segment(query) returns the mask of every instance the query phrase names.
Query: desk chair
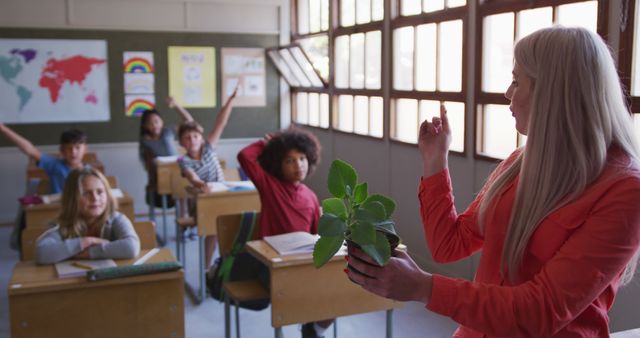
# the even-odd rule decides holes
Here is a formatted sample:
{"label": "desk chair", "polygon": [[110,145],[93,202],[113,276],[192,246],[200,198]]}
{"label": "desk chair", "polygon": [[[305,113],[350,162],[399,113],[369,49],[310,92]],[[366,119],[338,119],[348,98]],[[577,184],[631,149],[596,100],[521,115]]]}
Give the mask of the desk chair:
{"label": "desk chair", "polygon": [[[188,209],[187,204],[188,199],[191,197],[187,192],[186,188],[190,186],[189,181],[180,175],[171,175],[171,185],[172,195],[176,201],[176,255],[186,272],[186,256],[185,245],[183,237],[183,230],[190,227],[195,227],[196,223],[194,217],[189,214],[189,210],[181,210]],[[185,277],[185,286],[194,303],[199,304],[206,298],[206,286],[204,266],[205,262],[205,252],[204,245],[205,237],[198,235],[198,241],[199,263],[198,269],[199,289],[196,293]]]}
{"label": "desk chair", "polygon": [[[37,240],[48,228],[25,228],[22,233],[21,240],[22,246],[21,257],[21,261],[34,260],[35,248]],[[157,247],[157,244],[155,236],[155,223],[148,221],[142,222],[134,222],[133,226],[140,239],[140,244],[141,250],[149,250]]]}
{"label": "desk chair", "polygon": [[[240,338],[239,307],[239,302],[264,300],[270,298],[269,291],[256,279],[254,280],[232,281],[223,283],[223,289],[225,296],[225,338],[230,338],[231,334],[230,329],[230,300],[235,304],[235,315],[236,337]],[[218,217],[217,222],[217,227],[220,257],[227,257],[231,252],[234,240],[241,227],[241,215],[226,215]],[[257,239],[258,227],[256,226],[251,237],[253,239]],[[258,219],[255,223],[258,224]],[[257,216],[259,220],[259,213]]]}

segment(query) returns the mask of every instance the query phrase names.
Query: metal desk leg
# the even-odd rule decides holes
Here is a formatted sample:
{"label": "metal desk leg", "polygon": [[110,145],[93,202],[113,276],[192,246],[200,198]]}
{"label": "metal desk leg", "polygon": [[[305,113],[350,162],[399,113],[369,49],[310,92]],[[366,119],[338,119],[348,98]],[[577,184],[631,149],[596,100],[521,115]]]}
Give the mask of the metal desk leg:
{"label": "metal desk leg", "polygon": [[167,235],[167,214],[168,202],[168,198],[166,194],[162,194],[162,211],[163,231],[163,238],[164,244],[162,245],[166,244],[168,240]]}
{"label": "metal desk leg", "polygon": [[235,305],[235,312],[236,330],[236,338],[240,338],[240,328],[239,309],[239,304],[236,300]]}
{"label": "metal desk leg", "polygon": [[199,303],[203,302],[206,296],[206,292],[205,267],[204,268],[205,260],[205,251],[204,246],[205,240],[205,236],[198,236],[199,238],[199,276],[199,282],[200,286],[199,295]]}
{"label": "metal desk leg", "polygon": [[175,223],[176,245],[176,255],[178,260],[181,264],[185,265],[182,259],[183,257],[181,247],[183,245],[182,238],[182,230],[179,224],[178,223],[178,218],[179,218],[181,214],[181,210],[180,206],[176,203],[176,214]]}
{"label": "metal desk leg", "polygon": [[338,337],[337,332],[337,323],[338,319],[337,318],[334,320],[333,327],[334,338],[337,338]]}
{"label": "metal desk leg", "polygon": [[387,320],[386,327],[386,337],[388,338],[392,338],[393,336],[393,309],[390,309],[386,311],[386,322]]}
{"label": "metal desk leg", "polygon": [[225,308],[224,312],[225,316],[225,338],[229,338],[231,337],[230,328],[230,305],[228,296],[225,293],[224,299],[225,297]]}
{"label": "metal desk leg", "polygon": [[274,328],[275,336],[275,338],[284,338],[282,330],[282,328],[280,327],[276,328]]}

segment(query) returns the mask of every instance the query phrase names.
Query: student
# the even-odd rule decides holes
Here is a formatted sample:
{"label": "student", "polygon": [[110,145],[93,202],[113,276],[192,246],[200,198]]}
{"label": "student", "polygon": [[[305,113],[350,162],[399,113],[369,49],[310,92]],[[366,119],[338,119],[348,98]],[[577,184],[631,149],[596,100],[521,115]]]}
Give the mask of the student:
{"label": "student", "polygon": [[[291,128],[267,137],[244,148],[238,155],[238,160],[247,175],[255,185],[259,193],[262,207],[261,211],[259,229],[259,238],[297,231],[303,231],[315,234],[317,230],[320,213],[320,207],[317,197],[314,192],[303,183],[307,176],[312,173],[320,159],[320,145],[316,137],[311,133],[298,129]],[[303,338],[312,338],[321,337],[326,329],[332,324],[333,319],[320,322],[303,324],[302,333]]]}
{"label": "student", "polygon": [[[183,123],[179,126],[178,133],[180,145],[185,148],[187,154],[178,160],[182,174],[190,183],[193,186],[202,192],[209,192],[208,182],[224,181],[223,171],[215,151],[216,145],[228,121],[236,94],[238,89],[237,86],[233,93],[227,100],[216,118],[213,128],[207,136],[206,141],[203,135],[203,129],[196,121],[188,121]],[[205,269],[210,267],[216,244],[216,235],[206,236],[205,243]]]}
{"label": "student", "polygon": [[[178,152],[175,146],[175,132],[173,128],[166,127],[160,113],[155,109],[144,111],[141,117],[139,145],[140,155],[148,175],[148,183],[146,191],[146,200],[147,204],[159,207],[160,197],[156,192],[157,180],[154,159],[160,156],[177,156]],[[174,98],[170,96],[166,98],[168,106],[177,110],[183,122],[189,122],[194,120],[188,111],[175,102]]]}
{"label": "student", "polygon": [[640,180],[639,149],[613,59],[607,46],[598,35],[582,28],[554,27],[537,31],[519,41],[515,46],[513,80],[505,95],[510,100],[517,130],[528,137],[526,145],[513,153],[496,168],[478,196],[462,215],[456,214],[447,162],[451,133],[445,109],[431,122],[424,122],[420,128],[419,147],[424,165],[424,175],[420,182],[419,197],[426,238],[435,262],[452,262],[482,251],[482,256],[474,281],[445,277],[420,270],[407,254],[399,251],[385,267],[375,266],[361,251],[349,256],[349,264],[369,277],[350,271],[347,275],[368,290],[391,299],[423,301],[429,310],[451,318],[461,324],[455,337],[609,337],[609,311],[620,286],[629,282],[636,268],[640,243]]}
{"label": "student", "polygon": [[38,167],[43,169],[48,175],[50,183],[50,193],[61,193],[66,177],[72,169],[79,169],[84,167],[85,165],[82,161],[87,149],[87,137],[85,133],[76,129],[72,129],[65,131],[61,134],[59,149],[62,157],[54,157],[40,151],[29,141],[0,122],[0,131],[24,153],[37,162]]}
{"label": "student", "polygon": [[47,231],[37,239],[35,254],[35,261],[39,264],[50,264],[72,258],[81,259],[102,259],[106,258],[119,259],[133,258],[139,254],[140,248],[140,241],[129,219],[117,211],[117,202],[112,195],[108,181],[98,170],[90,168],[72,170],[65,184],[62,199],[62,209],[55,226]]}

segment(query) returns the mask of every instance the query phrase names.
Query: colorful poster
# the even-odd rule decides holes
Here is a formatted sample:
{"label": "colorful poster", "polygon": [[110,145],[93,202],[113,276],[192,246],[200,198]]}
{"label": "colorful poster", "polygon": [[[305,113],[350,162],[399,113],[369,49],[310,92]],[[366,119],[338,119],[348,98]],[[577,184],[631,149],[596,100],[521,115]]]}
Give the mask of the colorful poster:
{"label": "colorful poster", "polygon": [[154,73],[154,61],[153,52],[135,52],[129,51],[123,53],[123,57],[124,71],[126,73],[148,73],[146,74]]}
{"label": "colorful poster", "polygon": [[131,117],[137,117],[141,115],[146,110],[155,108],[155,95],[125,95],[125,115]]}
{"label": "colorful poster", "polygon": [[168,48],[169,74],[169,95],[173,97],[180,105],[190,108],[210,108],[215,107],[216,101],[215,49],[212,47],[186,47],[172,46]]}
{"label": "colorful poster", "polygon": [[108,121],[110,117],[107,48],[107,42],[103,40],[18,39],[0,39],[0,121],[8,123],[81,122]]}
{"label": "colorful poster", "polygon": [[264,49],[260,48],[222,48],[221,52],[222,64],[222,91],[224,100],[233,93],[234,89],[238,86],[238,91],[234,105],[236,106],[257,107],[266,105],[266,77]]}

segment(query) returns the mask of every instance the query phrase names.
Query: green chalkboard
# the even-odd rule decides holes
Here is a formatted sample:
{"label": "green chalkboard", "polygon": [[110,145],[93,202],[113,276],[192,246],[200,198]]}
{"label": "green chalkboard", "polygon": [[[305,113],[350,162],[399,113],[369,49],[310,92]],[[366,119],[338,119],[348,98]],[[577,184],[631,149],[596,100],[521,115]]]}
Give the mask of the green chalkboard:
{"label": "green chalkboard", "polygon": [[[124,51],[150,51],[154,53],[155,69],[155,91],[157,108],[163,116],[166,125],[176,125],[180,120],[175,112],[167,107],[164,100],[168,93],[168,80],[167,47],[172,46],[208,46],[216,48],[216,73],[217,107],[208,109],[189,109],[195,119],[203,125],[206,131],[210,130],[221,105],[221,82],[220,49],[224,47],[242,47],[263,48],[276,46],[278,42],[278,35],[176,32],[148,32],[126,31],[85,30],[31,29],[0,28],[0,38],[69,39],[101,39],[107,41],[108,49],[111,118],[109,122],[85,123],[55,123],[8,125],[35,144],[57,144],[62,131],[71,128],[78,128],[88,133],[89,143],[137,142],[139,133],[139,117],[126,117],[124,113],[124,94],[122,60]],[[275,68],[267,61],[266,66],[267,77],[266,82],[267,105],[263,107],[238,107],[234,109],[222,137],[226,138],[247,137],[259,137],[278,128],[279,124],[279,79]],[[9,146],[13,145],[4,137],[0,136],[0,146]]]}

